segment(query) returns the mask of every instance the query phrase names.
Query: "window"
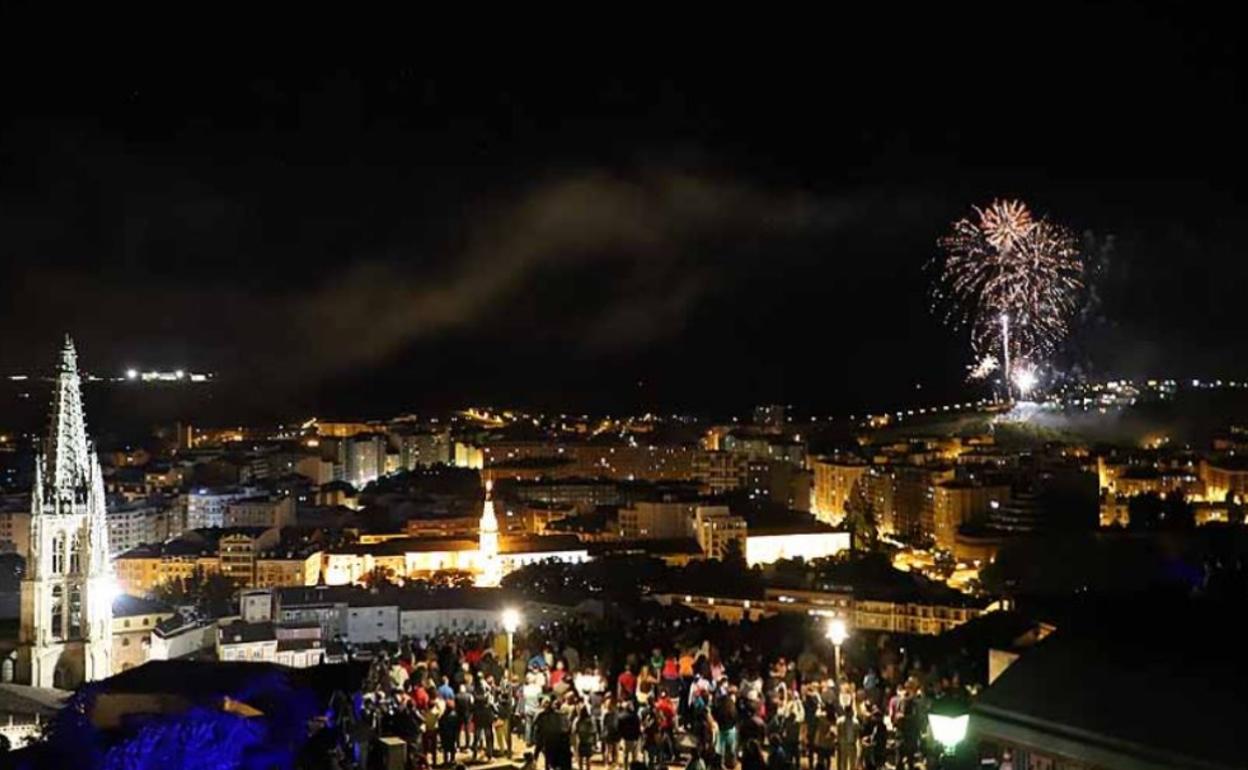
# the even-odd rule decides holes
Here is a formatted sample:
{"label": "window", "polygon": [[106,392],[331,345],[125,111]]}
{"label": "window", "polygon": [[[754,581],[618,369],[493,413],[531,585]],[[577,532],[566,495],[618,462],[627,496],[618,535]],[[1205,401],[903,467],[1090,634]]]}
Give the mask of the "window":
{"label": "window", "polygon": [[76,532],[73,536],[71,542],[69,558],[69,569],[70,573],[77,574],[81,572],[81,563],[82,539],[81,532]]}
{"label": "window", "polygon": [[59,533],[52,538],[51,553],[51,570],[53,575],[58,575],[64,573],[65,543],[65,539],[63,534]]}
{"label": "window", "polygon": [[69,616],[69,638],[80,638],[82,630],[81,625],[82,616],[81,593],[81,587],[75,586],[70,589]]}
{"label": "window", "polygon": [[63,614],[63,590],[60,584],[52,587],[51,597],[50,620],[50,626],[51,634],[54,639],[59,639],[63,638]]}
{"label": "window", "polygon": [[123,636],[121,643],[123,647],[129,647],[131,642],[129,636]]}

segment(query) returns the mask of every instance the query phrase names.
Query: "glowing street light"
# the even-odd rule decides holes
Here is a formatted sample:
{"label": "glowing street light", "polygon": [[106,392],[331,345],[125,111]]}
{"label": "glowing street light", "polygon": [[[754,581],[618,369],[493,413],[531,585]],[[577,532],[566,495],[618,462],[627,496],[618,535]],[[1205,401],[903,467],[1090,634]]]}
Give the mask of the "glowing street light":
{"label": "glowing street light", "polygon": [[138,373],[137,369],[130,368],[126,370],[125,376],[129,380],[134,380],[138,378]]}
{"label": "glowing street light", "polygon": [[514,634],[518,629],[521,623],[522,617],[519,611],[511,606],[503,610],[501,616],[501,623],[504,630],[507,634],[507,673],[509,677],[512,670],[513,660],[513,648]]}
{"label": "glowing street light", "polygon": [[969,714],[965,702],[955,697],[937,699],[931,707],[928,716],[929,725],[933,737],[943,748],[946,756],[953,756],[957,747],[965,738],[969,723]]}
{"label": "glowing street light", "polygon": [[841,654],[841,646],[847,638],[849,634],[848,628],[845,622],[842,618],[832,618],[828,623],[826,631],[826,635],[829,640],[834,645],[835,655],[834,678],[839,682],[839,674]]}

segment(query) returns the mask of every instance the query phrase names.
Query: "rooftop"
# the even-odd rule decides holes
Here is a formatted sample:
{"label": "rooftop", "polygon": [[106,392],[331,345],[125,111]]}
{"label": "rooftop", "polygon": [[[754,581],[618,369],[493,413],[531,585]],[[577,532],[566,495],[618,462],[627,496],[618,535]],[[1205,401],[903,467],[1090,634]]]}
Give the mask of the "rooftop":
{"label": "rooftop", "polygon": [[126,594],[121,594],[114,599],[112,611],[114,617],[129,617],[145,615],[173,613],[173,608],[162,602],[143,597]]}
{"label": "rooftop", "polygon": [[1212,768],[1242,767],[1248,752],[1248,731],[1235,728],[1248,718],[1248,701],[1242,696],[1242,682],[1248,681],[1248,666],[1237,646],[1213,641],[1234,638],[1234,627],[1226,608],[1213,612],[1151,608],[1149,616],[1165,618],[1141,628],[1138,616],[1105,614],[1075,630],[1062,629],[1021,657],[982,695],[972,710],[972,730],[1049,749],[1091,766],[1155,768],[1167,767]]}

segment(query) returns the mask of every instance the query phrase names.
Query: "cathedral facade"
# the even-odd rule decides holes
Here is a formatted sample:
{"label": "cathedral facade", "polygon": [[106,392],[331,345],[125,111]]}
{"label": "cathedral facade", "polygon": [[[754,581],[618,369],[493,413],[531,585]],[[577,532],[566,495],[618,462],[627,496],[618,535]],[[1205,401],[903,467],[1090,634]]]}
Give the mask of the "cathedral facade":
{"label": "cathedral facade", "polygon": [[116,585],[109,563],[104,485],[98,456],[87,438],[76,352],[71,340],[66,337],[53,390],[49,430],[35,464],[35,479],[32,491],[30,536],[21,594],[17,681],[40,687],[71,689],[82,683],[111,676],[112,601]]}

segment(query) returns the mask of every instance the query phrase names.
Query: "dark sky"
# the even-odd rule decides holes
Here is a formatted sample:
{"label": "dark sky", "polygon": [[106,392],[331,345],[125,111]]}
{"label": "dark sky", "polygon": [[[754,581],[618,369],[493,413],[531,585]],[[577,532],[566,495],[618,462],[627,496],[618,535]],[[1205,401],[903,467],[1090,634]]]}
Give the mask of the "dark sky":
{"label": "dark sky", "polygon": [[817,25],[789,19],[780,30],[638,38],[622,46],[470,48],[370,69],[291,60],[279,67],[218,60],[121,66],[97,61],[5,68],[0,133],[0,372],[47,367],[61,331],[75,334],[88,367],[116,373],[130,365],[218,370],[240,408],[375,412],[477,401],[546,405],[720,409],[776,399],[834,412],[888,404],[962,392],[967,342],[939,325],[926,309],[924,265],[951,220],[997,196],[1023,197],[1038,211],[1108,244],[1093,307],[1071,353],[1097,374],[1248,375],[1244,156],[1245,118],[1241,52],[1230,20],[1147,12],[1128,6],[1017,16],[1000,4],[966,17],[840,19]]}

